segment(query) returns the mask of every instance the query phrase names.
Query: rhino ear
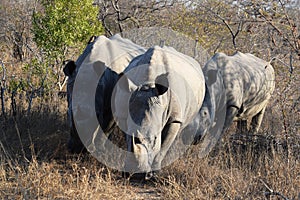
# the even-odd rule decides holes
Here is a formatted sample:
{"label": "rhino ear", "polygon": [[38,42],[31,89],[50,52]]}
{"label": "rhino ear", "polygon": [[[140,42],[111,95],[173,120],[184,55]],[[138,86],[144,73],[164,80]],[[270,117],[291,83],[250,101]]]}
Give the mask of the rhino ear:
{"label": "rhino ear", "polygon": [[95,63],[94,61],[93,68],[94,70],[97,75],[100,76],[103,74],[106,68],[105,64],[104,63],[100,61],[96,61]]}
{"label": "rhino ear", "polygon": [[155,81],[155,88],[157,89],[158,95],[163,95],[166,91],[167,93],[168,87],[169,89],[168,73],[164,74],[163,74],[157,77]]}
{"label": "rhino ear", "polygon": [[73,60],[69,60],[71,61],[68,61],[63,70],[63,71],[66,76],[71,76],[74,72],[76,68],[76,65],[74,61]]}
{"label": "rhino ear", "polygon": [[[208,113],[210,117],[210,120],[213,121],[215,116],[214,117],[215,113],[215,100],[213,95],[211,95],[211,92],[208,87],[206,83],[205,86],[205,96],[204,98],[202,107],[207,107],[209,113]],[[204,115],[206,114],[204,113],[203,113]]]}
{"label": "rhino ear", "polygon": [[155,84],[156,90],[157,88],[158,96],[163,95],[166,91],[167,93],[168,87],[165,86],[160,84]]}
{"label": "rhino ear", "polygon": [[206,79],[207,83],[209,86],[216,82],[217,78],[217,76],[218,70],[209,70],[206,75],[207,79],[207,81]]}

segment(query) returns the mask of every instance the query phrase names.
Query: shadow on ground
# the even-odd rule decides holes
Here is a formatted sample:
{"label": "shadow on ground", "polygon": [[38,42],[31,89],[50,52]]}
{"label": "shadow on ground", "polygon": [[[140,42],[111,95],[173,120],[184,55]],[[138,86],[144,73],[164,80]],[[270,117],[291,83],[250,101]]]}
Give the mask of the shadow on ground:
{"label": "shadow on ground", "polygon": [[52,159],[65,159],[68,152],[67,149],[67,142],[69,134],[65,116],[59,113],[54,113],[46,110],[38,112],[34,111],[27,115],[25,113],[18,113],[17,115],[13,116],[0,117],[0,124],[1,130],[0,134],[1,150],[5,155],[18,160],[24,158],[30,160],[33,155],[39,160],[44,161]]}

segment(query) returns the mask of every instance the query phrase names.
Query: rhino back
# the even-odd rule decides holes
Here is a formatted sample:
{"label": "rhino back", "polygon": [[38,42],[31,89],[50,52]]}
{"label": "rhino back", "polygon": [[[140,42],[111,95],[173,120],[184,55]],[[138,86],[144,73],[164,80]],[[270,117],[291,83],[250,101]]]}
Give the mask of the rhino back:
{"label": "rhino back", "polygon": [[122,72],[125,69],[132,58],[145,52],[145,49],[142,47],[137,45],[131,41],[127,39],[125,39],[118,35],[116,35],[109,38],[108,38],[104,36],[99,36],[96,40],[88,58],[85,62],[89,63],[90,62],[94,62],[98,60],[99,60],[105,63],[107,67],[111,68],[113,70],[118,73]]}
{"label": "rhino back", "polygon": [[210,60],[208,65],[204,69],[204,73],[211,69],[216,69],[220,70],[221,76],[226,91],[226,102],[227,106],[234,106],[243,109],[239,112],[241,112],[240,118],[249,117],[253,116],[264,107],[265,107],[272,94],[274,90],[275,86],[274,77],[275,79],[274,71],[273,67],[267,62],[250,54],[245,54],[238,52],[232,56],[228,56],[222,53],[217,54]]}

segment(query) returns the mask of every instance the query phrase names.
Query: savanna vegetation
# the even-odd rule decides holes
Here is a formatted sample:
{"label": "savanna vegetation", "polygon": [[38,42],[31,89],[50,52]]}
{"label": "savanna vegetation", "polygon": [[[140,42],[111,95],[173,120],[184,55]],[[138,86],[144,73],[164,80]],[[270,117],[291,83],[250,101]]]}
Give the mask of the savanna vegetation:
{"label": "savanna vegetation", "polygon": [[[0,5],[0,92],[1,103],[0,126],[0,198],[5,199],[300,199],[300,66],[300,1],[276,0],[270,2],[262,0],[199,0],[195,1],[183,0],[94,0],[25,0],[1,0]],[[76,59],[92,35],[102,35],[110,36],[119,32],[137,42],[139,38],[131,32],[134,28],[141,30],[146,27],[151,27],[171,29],[190,38],[194,42],[190,56],[197,57],[201,52],[193,50],[200,46],[207,50],[208,55],[212,55],[216,52],[224,52],[230,54],[237,50],[252,53],[272,63],[276,72],[276,89],[268,106],[259,134],[253,135],[248,133],[236,134],[234,124],[226,135],[208,156],[200,159],[197,153],[197,146],[193,146],[183,157],[161,171],[155,180],[147,182],[123,178],[121,173],[105,166],[88,154],[73,155],[68,152],[66,145],[69,135],[66,117],[67,105],[65,93],[65,78],[62,72],[65,59]],[[175,35],[175,41],[184,43]],[[144,35],[152,35],[149,31],[144,31]]]}

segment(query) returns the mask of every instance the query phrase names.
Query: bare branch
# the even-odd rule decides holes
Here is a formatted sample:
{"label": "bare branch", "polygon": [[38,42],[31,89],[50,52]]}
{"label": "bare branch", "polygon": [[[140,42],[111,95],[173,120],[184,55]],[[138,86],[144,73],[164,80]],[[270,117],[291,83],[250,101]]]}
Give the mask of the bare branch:
{"label": "bare branch", "polygon": [[62,91],[64,86],[66,85],[68,78],[69,77],[64,77],[62,85],[60,82],[58,82],[59,88],[60,93]]}
{"label": "bare branch", "polygon": [[295,23],[293,22],[292,21],[286,11],[286,9],[284,3],[283,4],[282,0],[279,0],[280,3],[283,10],[284,10],[284,14],[287,21],[291,29],[291,32],[293,39],[294,44],[296,49],[299,49],[300,48],[300,44],[296,41],[298,41],[297,36],[298,38],[298,33]]}
{"label": "bare branch", "polygon": [[[137,1],[119,0],[103,0],[98,2],[100,9],[99,16],[107,33],[112,36],[116,31],[121,33],[128,28],[132,28],[132,24],[135,27],[139,27],[143,25],[147,26],[147,23],[151,23],[150,16],[157,17],[161,14],[156,14],[169,8],[174,6],[177,2],[181,2],[177,0],[169,1],[171,0],[154,1],[156,0],[146,1]],[[129,27],[126,26],[129,25]]]}
{"label": "bare branch", "polygon": [[112,5],[115,11],[116,11],[117,17],[117,22],[120,34],[121,32],[122,34],[123,30],[121,23],[121,13],[120,8],[118,4],[118,0],[111,0]]}
{"label": "bare branch", "polygon": [[217,13],[212,10],[211,8],[205,7],[205,8],[215,16],[221,20],[225,25],[229,31],[232,37],[233,47],[234,45],[235,50],[237,50],[236,39],[238,35],[242,29],[243,23],[242,21],[239,21],[238,28],[236,32],[234,33],[233,29],[231,27],[225,18],[224,18]]}
{"label": "bare branch", "polygon": [[288,42],[289,46],[296,52],[298,53],[299,52],[299,48],[296,44],[296,47],[290,40],[283,32],[284,31],[280,30],[281,29],[277,27],[272,20],[273,19],[270,19],[261,12],[260,13],[261,16],[265,21],[266,22],[273,27],[276,32],[280,35],[281,35],[284,41]]}
{"label": "bare branch", "polygon": [[4,117],[6,116],[5,113],[5,104],[4,93],[6,89],[6,69],[1,59],[0,61],[2,69],[2,79],[0,83],[2,84],[0,84],[1,86],[1,105],[2,113]]}
{"label": "bare branch", "polygon": [[293,52],[291,52],[290,57],[290,71],[289,69],[290,74],[292,74],[294,70],[293,63]]}

